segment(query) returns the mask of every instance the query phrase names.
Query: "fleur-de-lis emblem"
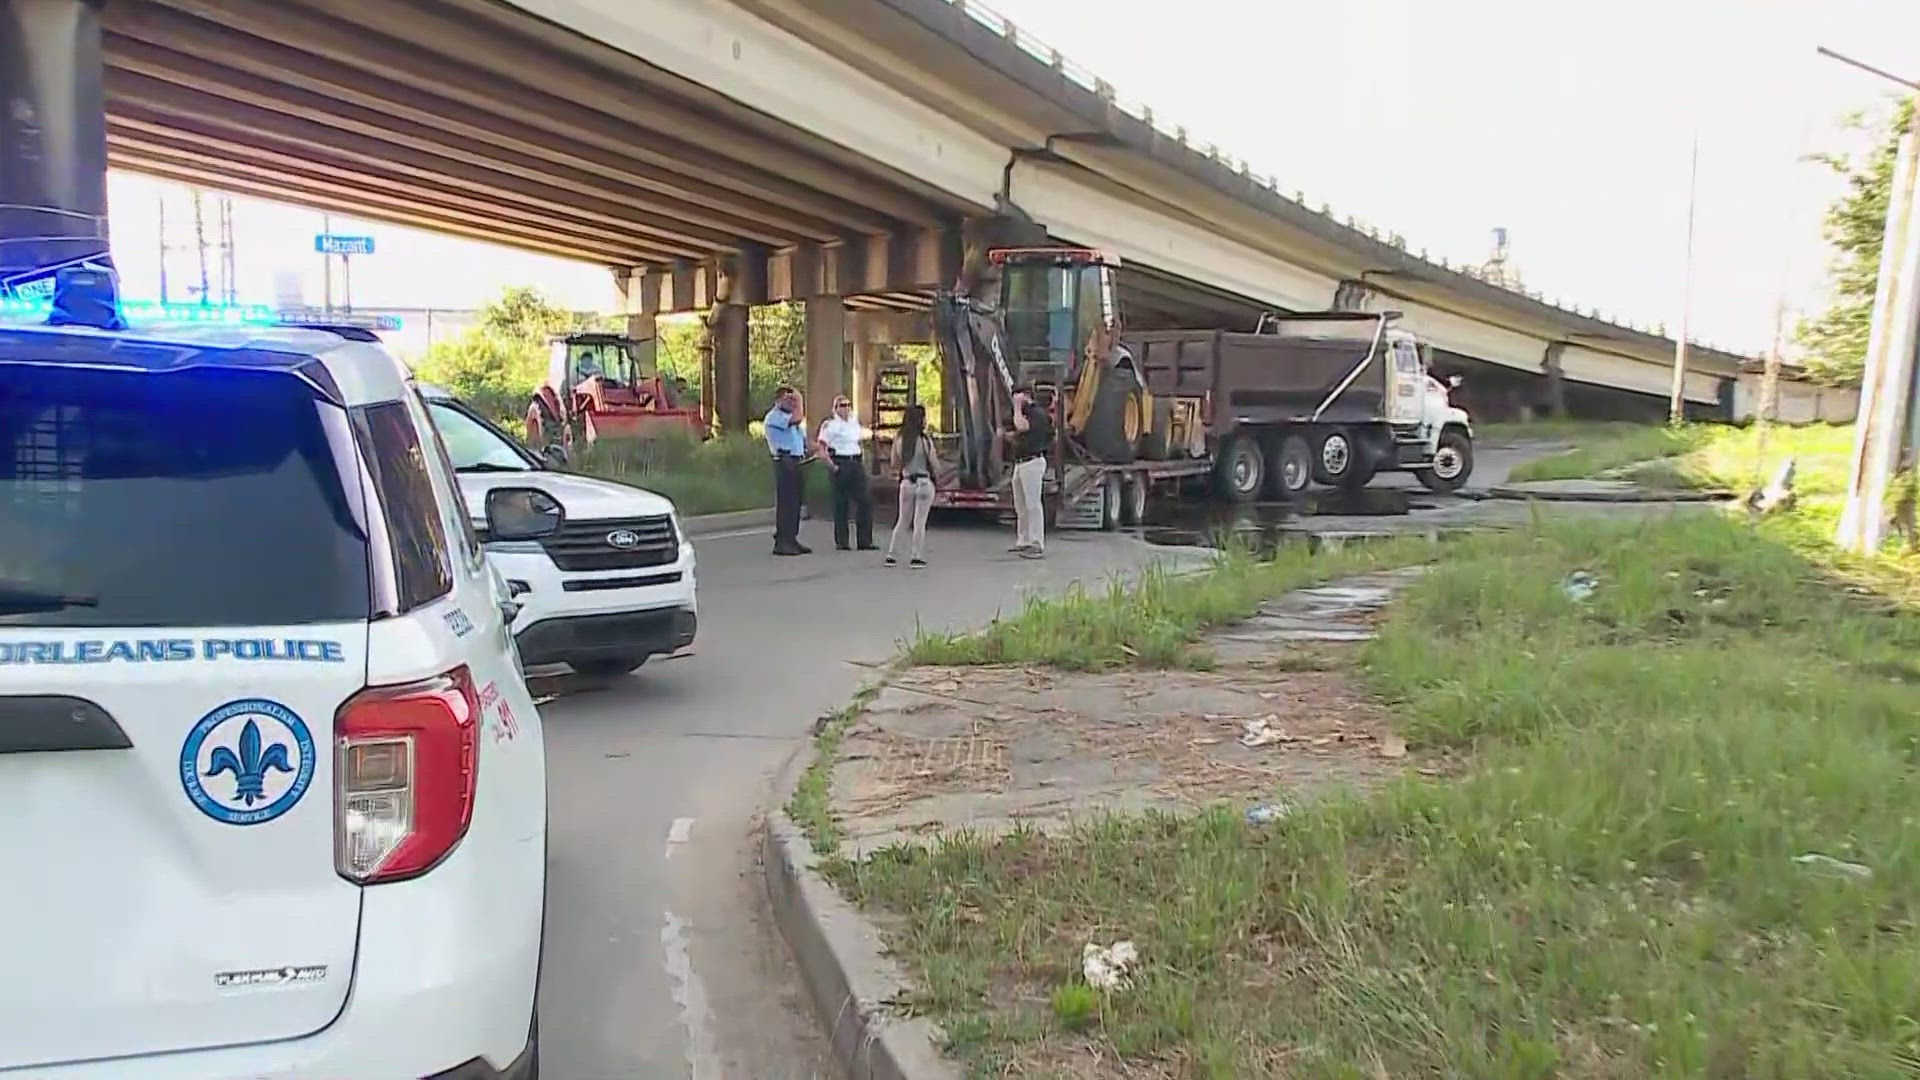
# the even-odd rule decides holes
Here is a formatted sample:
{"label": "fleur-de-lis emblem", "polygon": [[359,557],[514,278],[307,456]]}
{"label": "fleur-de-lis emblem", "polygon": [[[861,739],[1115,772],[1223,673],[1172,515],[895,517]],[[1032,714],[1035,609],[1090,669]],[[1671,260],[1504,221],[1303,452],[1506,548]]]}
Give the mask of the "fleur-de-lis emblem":
{"label": "fleur-de-lis emblem", "polygon": [[256,720],[248,719],[243,726],[238,743],[238,755],[229,747],[217,747],[212,751],[210,765],[203,775],[209,778],[232,772],[236,781],[236,797],[243,805],[250,806],[264,799],[265,781],[269,769],[290,774],[296,772],[288,759],[288,746],[279,742],[263,747],[261,734]]}

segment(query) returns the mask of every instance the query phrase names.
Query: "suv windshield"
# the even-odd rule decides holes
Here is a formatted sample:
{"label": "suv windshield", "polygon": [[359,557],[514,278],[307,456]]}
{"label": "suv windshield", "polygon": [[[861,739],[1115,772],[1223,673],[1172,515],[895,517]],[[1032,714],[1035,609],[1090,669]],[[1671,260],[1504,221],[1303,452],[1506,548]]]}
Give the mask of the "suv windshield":
{"label": "suv windshield", "polygon": [[287,374],[220,369],[157,374],[0,363],[0,626],[266,626],[360,620],[370,617],[368,541],[343,487],[337,454],[353,455],[344,411],[319,402],[305,383]]}
{"label": "suv windshield", "polygon": [[530,472],[534,467],[515,442],[457,405],[442,400],[429,400],[430,414],[456,472]]}

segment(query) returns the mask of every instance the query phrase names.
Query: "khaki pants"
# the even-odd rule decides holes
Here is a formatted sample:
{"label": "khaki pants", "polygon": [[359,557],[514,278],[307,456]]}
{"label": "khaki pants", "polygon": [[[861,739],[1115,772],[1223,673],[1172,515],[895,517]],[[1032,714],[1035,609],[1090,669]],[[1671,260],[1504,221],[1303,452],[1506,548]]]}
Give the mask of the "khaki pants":
{"label": "khaki pants", "polygon": [[1017,543],[1039,551],[1044,548],[1043,501],[1042,497],[1046,468],[1046,458],[1036,457],[1016,464],[1012,475],[1017,527]]}

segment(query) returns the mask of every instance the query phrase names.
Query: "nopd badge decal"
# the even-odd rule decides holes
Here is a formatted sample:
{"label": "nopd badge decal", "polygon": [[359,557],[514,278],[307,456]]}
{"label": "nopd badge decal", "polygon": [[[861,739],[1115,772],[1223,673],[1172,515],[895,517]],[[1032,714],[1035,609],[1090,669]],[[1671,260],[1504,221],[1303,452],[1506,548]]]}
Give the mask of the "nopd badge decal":
{"label": "nopd badge decal", "polygon": [[283,705],[264,699],[243,699],[226,704],[205,715],[190,731],[180,753],[180,779],[190,800],[207,816],[230,825],[254,825],[274,820],[295,806],[312,783],[317,753],[309,730],[301,718]]}

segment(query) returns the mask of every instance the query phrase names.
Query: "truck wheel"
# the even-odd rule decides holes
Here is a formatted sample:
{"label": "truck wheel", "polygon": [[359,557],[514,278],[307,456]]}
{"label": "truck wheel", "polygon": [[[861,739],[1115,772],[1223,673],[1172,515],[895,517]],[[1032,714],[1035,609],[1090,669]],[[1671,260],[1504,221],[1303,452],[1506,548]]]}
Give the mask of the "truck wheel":
{"label": "truck wheel", "polygon": [[1135,460],[1135,444],[1128,434],[1129,418],[1136,412],[1135,389],[1130,375],[1117,370],[1102,371],[1094,395],[1094,402],[1085,432],[1085,445],[1094,459],[1102,463],[1125,464]]}
{"label": "truck wheel", "polygon": [[544,397],[535,396],[529,407],[526,419],[528,448],[543,452],[548,446],[559,442],[561,434],[561,423]]}
{"label": "truck wheel", "polygon": [[1292,433],[1280,441],[1270,450],[1267,465],[1267,482],[1270,496],[1287,500],[1297,498],[1306,492],[1313,477],[1313,453],[1305,437]]}
{"label": "truck wheel", "polygon": [[1363,439],[1347,428],[1333,428],[1321,437],[1314,463],[1314,479],[1324,484],[1350,490],[1361,488],[1372,480],[1377,471],[1378,463],[1370,447]]}
{"label": "truck wheel", "polygon": [[1257,500],[1264,486],[1265,469],[1264,456],[1258,443],[1251,438],[1238,437],[1228,440],[1223,446],[1216,464],[1215,481],[1216,491],[1223,500],[1236,503],[1248,503]]}
{"label": "truck wheel", "polygon": [[1102,481],[1101,531],[1115,531],[1122,525],[1123,507],[1123,479],[1119,473],[1108,473]]}
{"label": "truck wheel", "polygon": [[1442,432],[1436,450],[1432,467],[1416,471],[1416,478],[1428,489],[1437,493],[1450,494],[1459,490],[1471,475],[1474,463],[1472,441],[1464,431],[1456,427],[1449,427]]}
{"label": "truck wheel", "polygon": [[1121,525],[1129,527],[1138,527],[1146,522],[1150,485],[1146,477],[1138,475],[1128,476],[1123,486],[1123,495],[1121,503]]}
{"label": "truck wheel", "polygon": [[1151,422],[1142,442],[1141,457],[1147,460],[1167,460],[1172,456],[1171,435],[1174,404],[1171,398],[1157,397],[1153,401]]}

